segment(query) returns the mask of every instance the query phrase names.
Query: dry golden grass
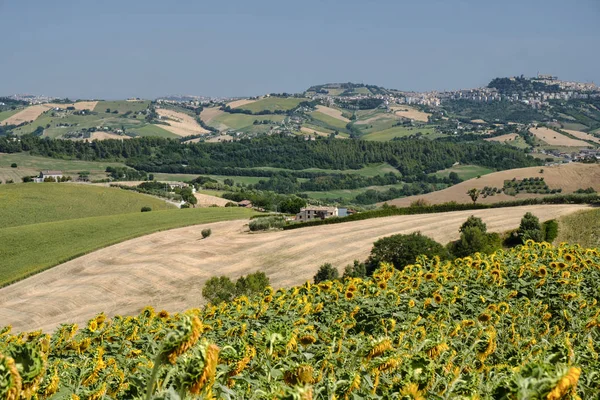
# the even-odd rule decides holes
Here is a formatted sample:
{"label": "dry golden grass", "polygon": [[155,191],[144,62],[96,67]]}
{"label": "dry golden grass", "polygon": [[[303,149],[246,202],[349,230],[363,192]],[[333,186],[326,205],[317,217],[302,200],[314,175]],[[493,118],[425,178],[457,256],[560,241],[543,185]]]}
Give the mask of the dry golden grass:
{"label": "dry golden grass", "polygon": [[204,194],[199,193],[195,193],[194,195],[198,201],[197,207],[209,207],[215,205],[220,207],[224,207],[224,206],[231,201],[220,197]]}
{"label": "dry golden grass", "polygon": [[544,127],[537,127],[535,128],[530,128],[529,131],[533,134],[539,139],[545,142],[550,145],[560,146],[581,147],[586,147],[591,145],[583,141],[570,138],[566,136],[548,128]]}
{"label": "dry golden grass", "polygon": [[562,130],[579,139],[595,142],[594,143],[600,144],[600,138],[597,137],[587,133],[581,131],[573,130],[562,129]]}
{"label": "dry golden grass", "polygon": [[78,102],[69,104],[64,104],[52,103],[44,104],[50,108],[58,108],[65,109],[68,107],[73,107],[77,110],[83,110],[87,109],[90,110],[94,110],[98,102],[99,101],[80,101],[82,102]]}
{"label": "dry golden grass", "polygon": [[38,105],[30,106],[6,119],[0,122],[0,124],[5,125],[17,125],[21,124],[25,122],[35,121],[40,115],[49,109],[48,105],[44,104],[42,105]]}
{"label": "dry golden grass", "polygon": [[73,139],[76,140],[101,140],[116,139],[120,140],[131,139],[131,137],[124,135],[120,135],[113,133],[101,131],[94,131],[96,132],[92,132],[89,139]]}
{"label": "dry golden grass", "polygon": [[340,120],[346,123],[350,122],[350,120],[342,115],[342,111],[337,109],[320,105],[317,106],[317,111],[336,119]]}
{"label": "dry golden grass", "polygon": [[428,118],[431,114],[420,111],[409,106],[395,106],[397,107],[391,107],[391,109],[396,112],[394,113],[398,116],[415,120],[423,122],[427,122]]}
{"label": "dry golden grass", "polygon": [[485,139],[487,141],[495,141],[499,142],[514,141],[519,135],[515,133],[510,133],[512,134],[507,134],[491,138]]}
{"label": "dry golden grass", "polygon": [[226,141],[231,141],[235,138],[233,136],[229,135],[220,135],[206,140],[206,142],[212,143],[216,143]]}
{"label": "dry golden grass", "polygon": [[[203,305],[202,288],[207,279],[216,275],[226,275],[232,278],[263,270],[269,277],[274,287],[287,287],[310,281],[322,263],[329,262],[340,270],[355,259],[365,260],[375,240],[393,234],[419,231],[443,243],[457,239],[459,226],[471,215],[481,217],[491,231],[498,232],[516,228],[525,212],[532,212],[542,220],[557,218],[587,208],[580,205],[555,205],[518,207],[504,209],[465,211],[435,214],[389,217],[286,231],[252,234],[247,233],[247,221],[220,222],[166,231],[131,240],[100,250],[58,266],[0,290],[0,320],[5,324],[12,324],[17,331],[39,329],[50,330],[67,321],[81,323],[103,310],[109,314],[135,314],[143,307],[149,305],[170,311],[179,311]],[[210,227],[213,235],[202,240],[201,230]]]}
{"label": "dry golden grass", "polygon": [[196,120],[187,114],[167,109],[157,108],[156,111],[169,125],[157,125],[157,126],[170,132],[183,137],[193,135],[210,133],[209,131],[200,126]]}
{"label": "dry golden grass", "polygon": [[210,108],[204,108],[200,115],[200,118],[206,123],[208,123],[213,119],[224,113],[224,112],[217,107],[214,107]]}
{"label": "dry golden grass", "polygon": [[302,127],[300,128],[301,132],[311,135],[314,135],[316,132],[316,136],[317,135],[326,137],[330,135],[329,134],[313,129],[305,127]]}
{"label": "dry golden grass", "polygon": [[258,100],[242,99],[240,100],[233,101],[229,103],[226,104],[231,108],[236,108],[253,103],[257,101]]}
{"label": "dry golden grass", "polygon": [[481,119],[474,119],[470,121],[473,123],[481,124],[485,124],[487,122]]}
{"label": "dry golden grass", "polygon": [[[502,188],[505,180],[509,180],[513,178],[521,179],[533,177],[543,177],[548,186],[552,189],[562,189],[564,194],[573,192],[581,188],[593,187],[600,192],[600,164],[593,164],[571,163],[562,165],[549,167],[534,167],[515,169],[493,173],[469,180],[443,190],[430,193],[423,195],[413,196],[387,201],[388,204],[402,207],[408,206],[417,199],[423,199],[432,204],[436,204],[454,201],[461,203],[472,203],[467,191],[472,188],[482,189],[486,186]],[[477,202],[486,204],[525,198],[542,197],[548,195],[520,194],[516,196],[509,196],[505,194],[497,194],[497,195],[485,198],[480,196]],[[540,173],[543,168],[544,173]]]}

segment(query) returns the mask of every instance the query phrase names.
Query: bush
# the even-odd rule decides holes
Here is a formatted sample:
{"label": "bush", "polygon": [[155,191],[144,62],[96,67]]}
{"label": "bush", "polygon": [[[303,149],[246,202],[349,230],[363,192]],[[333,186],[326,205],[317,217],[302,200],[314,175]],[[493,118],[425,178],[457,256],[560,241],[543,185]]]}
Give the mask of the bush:
{"label": "bush", "polygon": [[148,206],[145,206],[141,208],[141,212],[148,212],[152,211],[152,208]]}
{"label": "bush", "polygon": [[16,163],[12,163],[11,166],[11,168],[17,168],[17,164]]}
{"label": "bush", "polygon": [[385,262],[393,264],[395,268],[401,270],[407,265],[412,264],[416,261],[416,257],[420,255],[425,255],[430,258],[438,256],[443,259],[449,258],[449,254],[447,250],[444,246],[419,232],[408,234],[400,234],[394,235],[380,239],[375,242],[370,255],[366,263],[367,274],[370,275],[379,267],[380,263]]}
{"label": "bush", "polygon": [[329,263],[326,263],[321,266],[317,272],[314,277],[314,283],[317,284],[324,281],[333,280],[338,279],[339,275],[338,270]]}
{"label": "bush", "polygon": [[411,201],[410,207],[424,207],[429,206],[432,204],[425,199],[421,198],[420,198],[416,200],[412,202]]}
{"label": "bush", "polygon": [[529,212],[524,215],[521,221],[520,225],[517,231],[517,233],[523,244],[525,241],[530,239],[536,242],[540,242],[544,240],[544,236],[540,222],[538,218]]}
{"label": "bush", "polygon": [[542,227],[544,235],[544,240],[547,242],[551,242],[555,240],[558,235],[558,222],[555,220],[550,220],[543,223]]}
{"label": "bush", "polygon": [[480,253],[491,254],[502,247],[502,242],[500,236],[495,233],[487,233],[487,226],[479,217],[470,216],[459,229],[461,235],[459,240],[448,245],[449,250],[455,257],[465,257],[478,252]]}
{"label": "bush", "polygon": [[285,217],[276,215],[278,216],[271,216],[256,218],[250,221],[249,226],[250,231],[257,231],[273,229],[282,229],[285,225]]}
{"label": "bush", "polygon": [[367,275],[366,267],[365,263],[362,263],[355,259],[353,265],[347,265],[344,270],[343,278],[365,278]]}
{"label": "bush", "polygon": [[240,277],[234,284],[227,276],[213,277],[208,280],[203,288],[202,293],[203,297],[213,304],[218,304],[224,302],[228,302],[235,298],[243,295],[249,297],[261,294],[267,287],[270,283],[269,279],[263,271]]}
{"label": "bush", "polygon": [[183,209],[189,209],[191,207],[189,203],[183,203],[185,204],[181,204],[180,208]]}
{"label": "bush", "polygon": [[270,283],[269,279],[264,272],[255,272],[257,273],[250,274],[245,277],[243,276],[239,278],[236,282],[235,287],[235,297],[239,296],[244,295],[249,297],[255,295],[262,293],[265,289]]}
{"label": "bush", "polygon": [[208,238],[212,234],[212,230],[209,228],[205,229],[204,228],[201,232],[202,237],[204,238]]}
{"label": "bush", "polygon": [[238,207],[238,204],[234,202],[230,202],[232,201],[228,202],[225,205],[225,207]]}
{"label": "bush", "polygon": [[33,177],[29,176],[24,176],[26,177],[22,177],[22,180],[24,183],[33,182]]}

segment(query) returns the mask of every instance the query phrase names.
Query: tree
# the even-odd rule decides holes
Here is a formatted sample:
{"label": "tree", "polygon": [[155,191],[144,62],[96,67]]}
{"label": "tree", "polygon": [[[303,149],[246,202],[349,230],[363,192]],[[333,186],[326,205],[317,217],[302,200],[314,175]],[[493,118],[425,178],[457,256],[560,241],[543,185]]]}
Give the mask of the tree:
{"label": "tree", "polygon": [[487,227],[485,223],[479,218],[472,215],[463,223],[459,229],[459,232],[463,233],[466,229],[471,228],[477,228],[483,232],[484,233],[488,232],[487,231]]}
{"label": "tree", "polygon": [[202,291],[202,296],[210,302],[214,304],[231,301],[233,299],[235,291],[235,284],[231,280],[231,279],[225,276],[219,277],[213,277],[207,281]]}
{"label": "tree", "polygon": [[475,204],[479,196],[480,192],[478,189],[474,188],[471,189],[467,191],[467,193],[470,197],[474,204]]}
{"label": "tree", "polygon": [[450,172],[449,174],[449,178],[452,184],[457,184],[463,181],[462,180],[456,172]]}
{"label": "tree", "polygon": [[250,296],[256,295],[262,293],[265,289],[270,283],[269,279],[264,272],[257,272],[252,274],[238,278],[235,285],[235,293],[236,297],[241,295]]}
{"label": "tree", "polygon": [[525,241],[530,239],[534,241],[539,242],[543,241],[544,237],[541,224],[538,218],[531,213],[527,212],[522,219],[519,227],[517,231],[518,236],[523,244]]}
{"label": "tree", "polygon": [[544,234],[544,240],[547,242],[551,242],[555,240],[558,235],[558,223],[555,219],[544,222],[542,226]]}
{"label": "tree", "polygon": [[344,268],[343,278],[363,278],[367,276],[366,266],[365,263],[362,263],[355,259],[352,265],[349,264]]}
{"label": "tree", "polygon": [[209,228],[205,229],[204,228],[201,232],[201,234],[203,238],[207,238],[212,234],[212,230]]}
{"label": "tree", "polygon": [[326,263],[321,266],[317,272],[314,277],[314,283],[316,284],[325,281],[338,279],[339,275],[338,270],[329,263]]}
{"label": "tree", "polygon": [[108,114],[111,113],[111,109],[109,108],[107,108],[105,112]]}
{"label": "tree", "polygon": [[443,259],[447,259],[450,255],[443,245],[424,235],[419,232],[415,232],[410,234],[400,234],[394,235],[380,239],[375,242],[370,255],[367,261],[367,274],[370,275],[378,268],[381,262],[385,262],[392,263],[396,269],[402,270],[407,265],[414,263],[418,255],[425,255],[430,258],[438,256]]}
{"label": "tree", "polygon": [[231,179],[230,178],[226,178],[224,181],[224,184],[230,186],[234,186],[235,182]]}
{"label": "tree", "polygon": [[461,235],[459,240],[448,245],[449,250],[455,257],[465,257],[478,252],[481,253],[490,254],[501,248],[502,245],[500,236],[495,233],[487,233],[487,225],[479,218],[471,215],[459,229]]}
{"label": "tree", "polygon": [[16,168],[19,166],[15,163],[12,163],[11,166],[11,168]]}

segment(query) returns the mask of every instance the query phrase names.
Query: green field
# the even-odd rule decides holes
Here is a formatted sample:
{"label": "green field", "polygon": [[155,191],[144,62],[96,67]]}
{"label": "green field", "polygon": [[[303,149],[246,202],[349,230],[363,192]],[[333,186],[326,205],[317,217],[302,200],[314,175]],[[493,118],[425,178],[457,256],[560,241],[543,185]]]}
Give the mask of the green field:
{"label": "green field", "polygon": [[246,219],[256,213],[244,208],[205,208],[203,209],[183,209],[114,215],[52,222],[6,228],[0,230],[0,286],[6,285],[95,250],[133,238],[164,230],[199,224],[238,219]]}
{"label": "green field", "polygon": [[305,98],[289,98],[273,97],[268,97],[236,108],[247,110],[255,113],[263,111],[286,111],[291,110],[297,107],[301,102],[310,100]]}
{"label": "green field", "polygon": [[473,165],[458,165],[456,166],[439,171],[434,174],[439,177],[447,177],[452,172],[456,172],[462,180],[466,180],[474,178],[478,176],[482,176],[496,171],[489,168]]}
{"label": "green field", "polygon": [[446,136],[445,135],[437,133],[433,127],[424,127],[420,128],[414,127],[404,127],[398,126],[392,128],[377,132],[370,133],[361,137],[361,139],[365,140],[376,141],[388,141],[398,137],[398,138],[407,136],[414,135],[419,132],[423,134],[424,138],[433,139]]}
{"label": "green field", "polygon": [[562,242],[567,242],[573,244],[579,244],[582,246],[592,248],[600,248],[600,209],[586,211],[582,211],[562,217],[559,221],[559,229],[558,236],[554,243],[558,244]]}
{"label": "green field", "polygon": [[164,129],[157,125],[147,124],[140,127],[136,127],[127,129],[127,133],[132,133],[138,136],[148,136],[168,138],[176,138],[181,137]]}
{"label": "green field", "polygon": [[150,104],[150,101],[130,101],[122,100],[120,101],[99,101],[93,111],[104,114],[107,109],[110,109],[112,113],[112,111],[117,110],[120,115],[127,112],[138,112],[146,110]]}
{"label": "green field", "polygon": [[17,109],[15,110],[11,110],[1,111],[0,114],[0,121],[2,121],[23,110],[21,109]]}
{"label": "green field", "polygon": [[232,179],[236,183],[251,184],[255,184],[262,180],[270,179],[267,177],[245,176],[226,176],[218,175],[196,174],[178,174],[158,173],[154,173],[155,180],[162,181],[180,181],[185,182],[190,181],[200,176],[204,176],[209,177],[216,180],[223,184],[225,179]]}
{"label": "green field", "polygon": [[[24,153],[0,154],[0,180],[12,179],[16,182],[21,182],[21,178],[25,176],[39,175],[40,170],[61,170],[65,176],[70,176],[76,180],[80,171],[89,171],[91,180],[106,178],[105,170],[107,166],[120,167],[124,167],[123,163],[101,161],[101,162],[73,160],[64,160],[38,156],[34,156]],[[11,163],[16,163],[19,168],[10,168]]]}
{"label": "green field", "polygon": [[318,200],[334,199],[338,199],[340,198],[344,201],[351,201],[358,195],[366,191],[371,189],[379,191],[383,191],[387,190],[391,188],[401,188],[405,185],[401,182],[400,184],[381,186],[375,186],[367,187],[356,189],[346,189],[334,190],[319,192],[309,191],[311,192],[305,192],[310,198]]}
{"label": "green field", "polygon": [[233,114],[225,113],[213,119],[209,124],[209,125],[217,128],[223,130],[228,128],[233,130],[248,131],[265,131],[269,129],[270,125],[254,125],[254,120],[269,120],[275,123],[281,123],[286,117],[282,115],[251,115],[235,113]]}
{"label": "green field", "polygon": [[315,111],[308,114],[315,120],[311,123],[316,126],[321,126],[320,121],[324,126],[324,127],[328,128],[332,130],[341,130],[345,131],[347,123],[339,119],[330,116],[325,114],[318,111]]}
{"label": "green field", "polygon": [[139,212],[143,206],[148,206],[155,210],[161,210],[170,209],[175,207],[158,198],[120,189],[83,184],[63,183],[30,183],[26,184],[0,185],[0,220],[3,228],[32,224],[89,217]]}

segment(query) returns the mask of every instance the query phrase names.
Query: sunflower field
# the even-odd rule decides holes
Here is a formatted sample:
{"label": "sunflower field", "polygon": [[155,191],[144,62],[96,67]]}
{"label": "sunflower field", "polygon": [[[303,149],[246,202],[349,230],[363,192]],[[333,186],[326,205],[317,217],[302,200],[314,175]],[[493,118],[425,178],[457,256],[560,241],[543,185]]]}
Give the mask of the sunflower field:
{"label": "sunflower field", "polygon": [[211,305],[177,314],[145,308],[137,317],[108,317],[101,313],[84,326],[64,324],[52,334],[36,332],[12,334],[9,327],[0,330],[0,398],[13,399],[296,399],[594,399],[600,398],[600,251],[561,243],[559,247],[528,241],[525,245],[488,256],[479,254],[449,262],[420,257],[401,272],[383,264],[370,279],[345,279],[276,290],[269,287],[257,298],[241,297],[218,306]]}

